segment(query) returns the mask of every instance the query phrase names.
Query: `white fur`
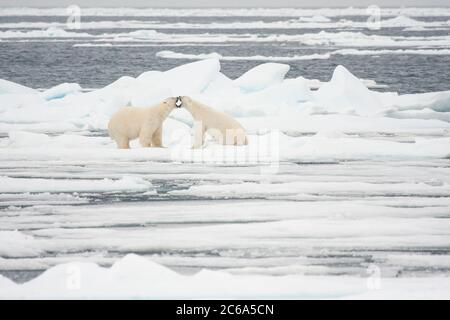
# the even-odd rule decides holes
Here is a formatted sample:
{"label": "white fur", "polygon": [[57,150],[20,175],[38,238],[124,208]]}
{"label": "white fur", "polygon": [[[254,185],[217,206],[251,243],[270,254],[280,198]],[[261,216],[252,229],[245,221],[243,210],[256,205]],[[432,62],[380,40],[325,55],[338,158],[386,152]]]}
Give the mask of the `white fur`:
{"label": "white fur", "polygon": [[140,144],[144,147],[162,147],[162,126],[164,121],[170,113],[175,107],[176,98],[169,98],[156,105],[148,108],[130,107],[123,107],[113,115],[108,125],[109,136],[116,141],[118,148],[123,149],[129,149],[129,141],[139,138]]}
{"label": "white fur", "polygon": [[184,108],[188,110],[192,115],[194,119],[194,127],[195,131],[193,148],[200,148],[203,144],[205,132],[207,132],[213,136],[219,143],[226,145],[248,145],[248,140],[245,131],[241,124],[229,115],[214,109],[190,98],[183,95],[182,99]]}

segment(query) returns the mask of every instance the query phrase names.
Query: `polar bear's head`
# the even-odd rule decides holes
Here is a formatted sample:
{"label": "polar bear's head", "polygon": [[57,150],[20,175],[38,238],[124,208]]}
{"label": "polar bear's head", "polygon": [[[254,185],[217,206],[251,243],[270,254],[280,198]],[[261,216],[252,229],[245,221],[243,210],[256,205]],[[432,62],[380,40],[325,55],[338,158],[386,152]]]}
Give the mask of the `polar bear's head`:
{"label": "polar bear's head", "polygon": [[182,99],[181,95],[180,97],[179,95],[176,99],[175,105],[177,108],[181,108],[183,104]]}

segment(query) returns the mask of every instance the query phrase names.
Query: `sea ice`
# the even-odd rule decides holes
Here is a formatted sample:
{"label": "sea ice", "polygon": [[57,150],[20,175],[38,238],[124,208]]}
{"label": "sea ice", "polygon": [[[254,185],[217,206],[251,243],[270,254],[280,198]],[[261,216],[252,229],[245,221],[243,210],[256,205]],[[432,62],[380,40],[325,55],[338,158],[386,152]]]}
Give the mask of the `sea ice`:
{"label": "sea ice", "polygon": [[112,191],[120,191],[124,192],[129,191],[143,191],[152,190],[152,186],[150,182],[146,181],[139,177],[134,177],[128,176],[118,180],[103,179],[101,180],[84,180],[38,179],[0,177],[1,184],[0,189],[1,193],[37,192],[75,192]]}
{"label": "sea ice", "polygon": [[371,116],[379,114],[383,111],[381,102],[378,99],[360,80],[350,73],[347,69],[342,66],[338,66],[334,72],[331,81],[320,87],[315,96],[319,105],[327,111],[331,113],[335,112],[340,113],[355,113],[362,116]]}
{"label": "sea ice", "polygon": [[245,73],[235,80],[235,83],[245,92],[253,92],[261,90],[266,88],[272,85],[281,83],[290,69],[290,66],[285,64],[270,63],[266,63],[257,66],[250,70]]}
{"label": "sea ice", "polygon": [[382,279],[378,285],[369,279],[345,276],[338,277],[328,276],[310,276],[294,275],[275,277],[260,275],[232,275],[225,272],[204,270],[192,275],[182,275],[147,259],[134,255],[128,255],[109,268],[103,268],[93,263],[66,263],[50,269],[37,278],[24,284],[18,285],[1,276],[0,277],[1,298],[59,298],[72,299],[76,298],[95,299],[107,298],[112,299],[132,297],[146,299],[198,299],[214,297],[220,299],[244,299],[249,297],[261,299],[349,299],[441,299],[449,296],[449,282],[447,278],[428,278]]}
{"label": "sea ice", "polygon": [[82,89],[80,85],[75,83],[63,83],[47,90],[41,93],[42,97],[47,100],[60,99],[70,94],[79,93]]}

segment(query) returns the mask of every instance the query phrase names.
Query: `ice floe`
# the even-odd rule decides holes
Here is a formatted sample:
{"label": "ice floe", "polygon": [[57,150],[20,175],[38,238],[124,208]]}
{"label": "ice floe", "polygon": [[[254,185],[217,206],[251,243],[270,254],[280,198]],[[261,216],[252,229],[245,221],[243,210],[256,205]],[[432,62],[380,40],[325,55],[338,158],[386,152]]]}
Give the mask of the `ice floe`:
{"label": "ice floe", "polygon": [[81,191],[85,192],[102,191],[120,191],[124,192],[129,191],[145,191],[152,190],[152,186],[150,182],[146,181],[139,177],[127,177],[117,180],[111,180],[107,179],[99,180],[66,180],[56,179],[52,180],[46,179],[34,179],[18,178],[0,177],[1,186],[0,191],[2,193],[36,192],[77,192]]}
{"label": "ice floe", "polygon": [[450,55],[450,49],[377,49],[373,50],[351,49],[341,49],[323,53],[318,53],[301,55],[285,56],[264,56],[260,55],[250,56],[228,56],[220,54],[216,52],[195,54],[175,52],[174,51],[166,50],[157,52],[156,55],[161,58],[172,59],[196,60],[211,59],[218,59],[224,61],[270,61],[283,62],[309,60],[325,60],[329,59],[333,56],[338,55],[371,56],[390,55]]}
{"label": "ice floe", "polygon": [[332,52],[333,55],[351,55],[360,56],[369,55],[373,56],[382,55],[397,55],[395,54],[402,55],[450,55],[450,49],[385,49],[371,50],[349,49],[343,49],[337,50]]}
{"label": "ice floe", "polygon": [[[212,58],[183,65],[164,72],[156,71],[145,72],[137,77],[124,76],[106,87],[88,92],[83,92],[78,84],[62,84],[42,92],[4,80],[0,82],[0,103],[1,116],[0,127],[9,132],[27,129],[37,132],[53,128],[74,128],[79,131],[86,130],[104,130],[110,115],[122,106],[128,105],[141,106],[150,106],[169,96],[190,95],[246,121],[251,117],[267,117],[258,121],[260,129],[271,128],[280,119],[284,119],[284,125],[279,123],[279,130],[292,130],[295,121],[299,132],[304,130],[304,120],[322,117],[325,124],[331,115],[350,115],[362,117],[359,121],[365,121],[364,117],[375,117],[373,123],[385,123],[382,128],[394,130],[401,128],[406,122],[395,118],[411,119],[408,125],[409,129],[423,129],[423,125],[427,123],[430,130],[434,127],[440,130],[448,129],[448,114],[450,107],[450,92],[403,95],[373,91],[367,88],[379,86],[374,82],[357,78],[343,66],[338,66],[329,82],[321,82],[302,78],[288,79],[289,64],[267,63],[256,66],[236,79],[230,79],[220,72],[220,63],[218,59]],[[189,124],[189,117],[184,110],[175,110],[171,117]],[[426,109],[434,111],[427,122]],[[360,52],[349,51],[341,54],[359,54]],[[323,126],[315,128],[319,131]]]}
{"label": "ice floe", "polygon": [[[214,144],[207,144],[208,154],[190,150],[190,141],[192,118],[185,110],[174,110],[164,125],[163,143],[170,148],[158,150],[133,149],[123,153],[115,149],[113,142],[107,137],[90,136],[91,131],[105,132],[109,117],[123,105],[150,106],[170,96],[189,95],[237,118],[248,131],[250,144],[235,155],[237,159],[244,159],[247,152],[260,153],[260,144],[269,144],[273,137],[266,132],[277,130],[278,156],[281,160],[309,159],[313,161],[365,159],[441,159],[450,156],[448,137],[449,130],[450,92],[401,95],[395,93],[374,91],[368,88],[377,84],[359,79],[343,66],[337,66],[329,82],[322,83],[301,78],[288,79],[289,64],[267,63],[256,66],[236,79],[230,79],[220,71],[219,59],[206,59],[186,64],[164,72],[154,70],[143,73],[137,77],[124,76],[106,87],[85,93],[77,84],[63,84],[42,92],[3,80],[0,87],[1,116],[0,127],[6,136],[0,140],[3,159],[22,157],[61,159],[67,155],[73,159],[163,160],[190,161],[198,158],[208,162],[214,162],[223,155]],[[33,187],[30,183],[28,191],[46,192],[52,188],[44,184]],[[397,140],[389,141],[382,138],[383,133],[398,136]],[[108,181],[112,185],[122,190],[128,187],[116,181]],[[146,187],[140,181],[130,188]],[[413,135],[408,140],[402,139],[400,135]],[[74,190],[79,188],[75,185],[67,189]],[[102,153],[93,151],[101,147]],[[133,148],[138,147],[137,143],[133,142]],[[63,186],[57,190],[64,192]],[[328,133],[337,132],[337,136]]]}
{"label": "ice floe", "polygon": [[174,52],[169,50],[159,51],[155,55],[162,58],[173,59],[200,60],[212,58],[216,58],[220,60],[227,61],[288,61],[315,60],[325,60],[330,58],[331,54],[327,53],[323,54],[299,55],[291,56],[264,56],[260,55],[250,56],[224,56],[220,54],[215,52],[202,54],[187,54]]}
{"label": "ice floe", "polygon": [[4,31],[0,31],[0,38],[64,38],[85,37],[91,37],[91,35],[87,33],[79,32],[75,32],[67,31],[62,28],[55,27],[51,27],[43,30],[22,31],[10,30]]}

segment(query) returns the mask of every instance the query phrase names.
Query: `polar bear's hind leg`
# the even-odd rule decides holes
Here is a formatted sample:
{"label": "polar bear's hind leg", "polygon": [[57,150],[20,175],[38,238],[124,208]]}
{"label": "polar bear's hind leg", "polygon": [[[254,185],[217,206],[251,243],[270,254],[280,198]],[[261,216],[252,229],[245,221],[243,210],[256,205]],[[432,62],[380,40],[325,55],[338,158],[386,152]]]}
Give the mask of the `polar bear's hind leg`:
{"label": "polar bear's hind leg", "polygon": [[227,129],[226,140],[226,145],[231,145],[240,146],[247,145],[247,138],[243,129]]}
{"label": "polar bear's hind leg", "polygon": [[236,137],[236,145],[239,146],[244,146],[248,145],[248,139],[244,131],[245,130],[239,129],[238,130]]}
{"label": "polar bear's hind leg", "polygon": [[194,142],[192,148],[193,149],[198,149],[202,147],[204,142],[204,136],[207,130],[203,123],[200,121],[195,121],[194,124],[194,133],[193,138]]}

